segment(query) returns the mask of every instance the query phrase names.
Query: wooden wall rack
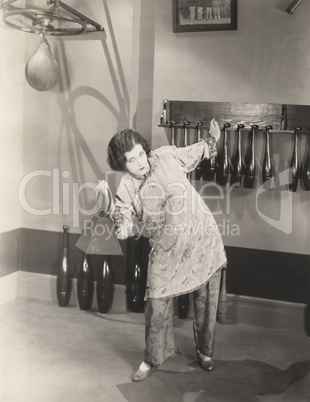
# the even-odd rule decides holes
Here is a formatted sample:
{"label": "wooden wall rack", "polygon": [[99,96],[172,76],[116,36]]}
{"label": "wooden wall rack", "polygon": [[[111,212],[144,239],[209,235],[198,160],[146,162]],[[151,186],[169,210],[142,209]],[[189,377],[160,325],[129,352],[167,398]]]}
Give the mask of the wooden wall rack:
{"label": "wooden wall rack", "polygon": [[[204,161],[205,165],[202,169],[204,180],[212,181],[216,177],[218,184],[226,185],[230,175],[230,183],[240,187],[244,177],[244,188],[253,188],[257,176],[256,171],[256,159],[255,138],[258,133],[262,132],[266,135],[265,143],[264,158],[262,166],[262,182],[274,185],[271,180],[274,176],[274,169],[272,161],[272,150],[269,139],[270,133],[285,134],[293,134],[293,150],[290,162],[291,176],[289,187],[292,191],[296,191],[299,180],[301,179],[305,190],[310,191],[310,105],[275,104],[267,103],[263,104],[219,102],[182,101],[164,99],[163,104],[163,112],[161,113],[159,127],[171,128],[171,144],[185,146],[189,144],[189,129],[194,129],[197,133],[196,139],[206,137],[203,132],[209,130],[211,118],[215,118],[224,134],[222,139],[217,145],[219,154],[217,158],[210,161]],[[301,161],[298,149],[298,141],[299,135],[307,135],[306,142],[308,143],[305,162]],[[236,149],[233,155],[228,155],[227,146],[227,133],[236,134]],[[247,140],[248,150],[243,157],[244,139],[241,133],[248,130]],[[195,176],[199,179],[201,174],[196,172]],[[180,142],[180,132],[183,142]]]}
{"label": "wooden wall rack", "polygon": [[191,122],[187,128],[196,128],[198,121],[202,122],[202,129],[209,129],[210,120],[214,117],[222,128],[225,123],[230,123],[231,127],[227,131],[234,131],[239,123],[245,124],[245,130],[249,130],[253,124],[258,124],[258,130],[265,130],[265,125],[270,125],[273,127],[272,132],[285,133],[292,133],[297,125],[302,127],[301,134],[309,134],[310,130],[310,105],[304,105],[276,104],[268,103],[264,104],[216,102],[165,100],[163,102],[163,112],[162,112],[159,126],[164,127],[171,127],[172,123],[177,128],[183,127],[185,121]]}

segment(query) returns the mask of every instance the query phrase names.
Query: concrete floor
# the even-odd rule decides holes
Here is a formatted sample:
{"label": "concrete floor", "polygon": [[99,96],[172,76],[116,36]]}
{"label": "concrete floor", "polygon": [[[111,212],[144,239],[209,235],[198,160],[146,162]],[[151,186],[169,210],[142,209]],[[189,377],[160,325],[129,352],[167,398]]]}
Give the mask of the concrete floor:
{"label": "concrete floor", "polygon": [[126,313],[112,309],[107,315],[99,314],[96,310],[83,312],[77,306],[61,308],[56,304],[31,300],[17,299],[1,307],[1,353],[1,402],[119,402],[126,401],[149,402],[158,401],[181,402],[204,401],[218,402],[223,401],[303,402],[310,401],[310,340],[305,334],[283,330],[266,329],[239,324],[223,325],[218,323],[215,354],[216,370],[208,374],[198,366],[195,358],[191,319],[181,320],[175,317],[175,335],[180,354],[166,362],[155,374],[142,383],[131,383],[131,376],[143,357],[144,339],[144,314]]}

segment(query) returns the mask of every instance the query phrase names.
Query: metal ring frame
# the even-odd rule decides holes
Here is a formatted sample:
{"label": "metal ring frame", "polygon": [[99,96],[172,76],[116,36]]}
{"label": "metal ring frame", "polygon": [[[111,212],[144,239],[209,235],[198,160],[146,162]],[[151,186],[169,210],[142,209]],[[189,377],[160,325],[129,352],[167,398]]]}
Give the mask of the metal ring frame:
{"label": "metal ring frame", "polygon": [[[39,34],[44,33],[47,35],[61,36],[64,35],[75,35],[80,34],[86,31],[87,27],[86,23],[80,19],[76,19],[71,17],[64,16],[51,12],[45,12],[41,10],[33,9],[19,9],[11,11],[8,10],[3,12],[3,22],[12,28],[25,32]],[[67,28],[49,29],[45,24],[46,20],[51,22],[55,20],[72,23],[80,25],[80,28]],[[8,21],[7,22],[7,18],[16,15],[20,15],[33,21],[32,28],[26,28]],[[43,29],[36,29],[41,26]],[[34,22],[38,22],[38,24],[34,25]],[[41,20],[43,23],[39,24]]]}

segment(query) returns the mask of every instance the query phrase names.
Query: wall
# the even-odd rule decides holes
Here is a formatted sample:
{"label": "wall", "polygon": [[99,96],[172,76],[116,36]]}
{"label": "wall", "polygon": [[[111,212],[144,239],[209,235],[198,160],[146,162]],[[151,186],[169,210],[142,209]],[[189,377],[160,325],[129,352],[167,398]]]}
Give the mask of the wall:
{"label": "wall", "polygon": [[[238,29],[233,31],[190,33],[172,33],[172,6],[161,0],[156,2],[154,60],[152,142],[154,147],[167,144],[170,138],[170,131],[158,127],[163,99],[176,100],[267,103],[310,104],[310,55],[308,51],[310,42],[310,28],[307,22],[310,10],[310,4],[304,1],[292,16],[285,11],[291,1],[265,0],[238,0]],[[309,209],[310,194],[299,188],[292,196],[292,212],[283,210],[285,205],[281,197],[283,188],[259,194],[258,190],[261,184],[260,179],[255,190],[236,189],[225,193],[225,203],[219,201],[219,192],[215,189],[208,189],[210,196],[217,197],[217,200],[208,200],[211,210],[217,213],[216,220],[225,227],[236,225],[240,228],[240,237],[224,233],[224,242],[228,246],[304,254],[309,254],[309,238],[310,234]],[[274,135],[272,140],[274,161],[278,172],[285,170],[292,153],[292,145],[291,136]],[[263,157],[263,137],[259,136],[257,146],[257,163],[261,168]],[[281,219],[281,212],[284,212],[284,227],[292,222],[292,228],[284,231],[276,227]],[[299,151],[303,160],[305,159],[306,137],[303,136]],[[266,217],[274,220],[273,225],[267,222]],[[230,147],[232,152],[235,146],[232,140]],[[230,206],[225,205],[230,200]]]}
{"label": "wall", "polygon": [[23,75],[19,75],[19,68],[23,60],[24,38],[20,32],[13,32],[1,24],[0,29],[0,103],[1,146],[0,151],[1,190],[0,205],[1,212],[0,225],[0,248],[1,274],[6,274],[16,270],[18,267],[18,259],[21,217],[22,212],[18,200],[18,188],[22,170],[22,144],[23,122]]}
{"label": "wall", "polygon": [[[133,1],[106,1],[96,0],[87,5],[73,0],[66,3],[105,27],[105,31],[75,36],[47,37],[60,68],[61,74],[59,82],[53,90],[41,94],[26,84],[24,94],[25,114],[24,123],[23,176],[38,172],[36,176],[25,182],[25,202],[34,210],[24,211],[22,221],[23,227],[53,231],[61,231],[63,224],[68,224],[72,232],[80,233],[83,227],[84,219],[89,219],[94,215],[95,199],[94,187],[108,169],[106,161],[106,149],[111,136],[118,131],[130,125],[131,94],[136,89],[131,87],[132,62]],[[25,63],[38,47],[40,39],[37,35],[26,35]],[[80,214],[80,209],[86,210],[84,214]],[[82,190],[84,184],[87,188]]]}
{"label": "wall", "polygon": [[[19,182],[22,168],[22,143],[23,121],[23,77],[19,73],[19,68],[23,59],[23,54],[24,40],[23,35],[16,31],[11,34],[11,30],[1,25],[0,44],[1,51],[0,66],[0,100],[1,106],[0,111],[1,131],[2,142],[0,160],[0,169],[2,173],[1,211],[12,211],[8,214],[2,214],[0,224],[0,232],[12,230],[20,227],[21,215],[21,211],[19,207],[17,195]],[[16,50],[21,48],[21,52]]]}

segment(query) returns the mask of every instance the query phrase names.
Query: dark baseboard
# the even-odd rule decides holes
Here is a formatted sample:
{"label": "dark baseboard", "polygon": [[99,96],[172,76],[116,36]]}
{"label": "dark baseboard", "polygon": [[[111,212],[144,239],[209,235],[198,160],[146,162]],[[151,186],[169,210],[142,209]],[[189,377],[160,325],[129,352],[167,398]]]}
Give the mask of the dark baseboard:
{"label": "dark baseboard", "polygon": [[[29,229],[22,229],[21,262],[20,266],[22,271],[47,274],[52,275],[57,275],[57,272],[62,263],[63,247],[63,233]],[[76,279],[83,257],[83,252],[76,247],[75,245],[80,235],[68,232],[68,245],[69,259],[72,276]],[[126,242],[120,242],[125,256],[110,256],[114,283],[120,284],[125,283],[124,278],[126,271]],[[95,278],[103,260],[103,256],[97,255],[90,255],[90,262]]]}
{"label": "dark baseboard", "polygon": [[227,292],[233,294],[299,303],[309,303],[310,293],[310,255],[305,255],[264,250],[251,249],[234,247],[226,247],[228,263],[227,274]]}
{"label": "dark baseboard", "polygon": [[[227,277],[227,292],[231,294],[297,303],[309,304],[310,292],[310,255],[305,255],[264,250],[251,249],[226,246],[228,260]],[[56,275],[62,259],[62,246],[63,240],[62,233],[22,228],[1,235],[2,249],[1,260],[2,260],[0,276],[6,275],[19,269],[28,272]],[[122,285],[126,283],[127,273],[127,258],[132,258],[131,253],[132,244],[122,240],[121,245],[125,256],[111,256],[111,263],[114,279],[114,283]],[[80,236],[69,232],[69,258],[73,276],[76,277],[83,257],[82,252],[74,246]],[[102,256],[91,256],[90,260],[95,278],[102,262]],[[146,242],[142,248],[142,259],[146,261],[147,249]]]}
{"label": "dark baseboard", "polygon": [[20,269],[19,261],[19,257],[21,240],[21,228],[10,231],[0,233],[0,262],[1,260],[0,269],[0,277],[8,275]]}

